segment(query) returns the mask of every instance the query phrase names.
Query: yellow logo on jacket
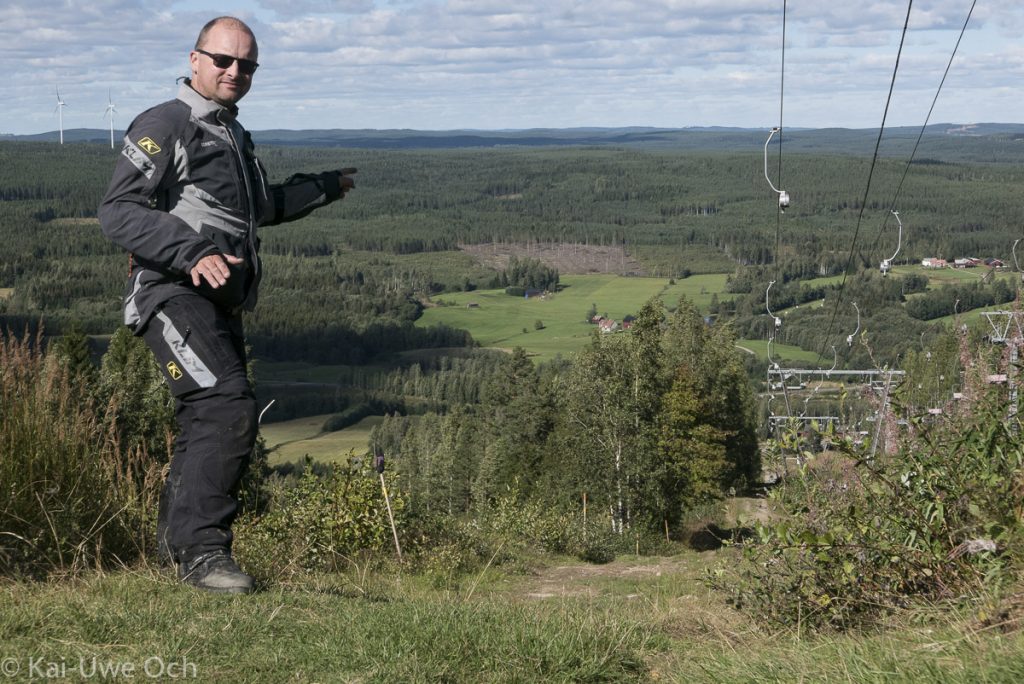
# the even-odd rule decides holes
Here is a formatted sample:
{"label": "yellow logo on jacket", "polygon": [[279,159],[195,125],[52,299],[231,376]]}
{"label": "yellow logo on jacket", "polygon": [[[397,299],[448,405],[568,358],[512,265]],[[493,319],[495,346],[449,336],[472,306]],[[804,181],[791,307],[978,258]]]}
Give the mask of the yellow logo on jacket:
{"label": "yellow logo on jacket", "polygon": [[168,362],[166,366],[168,373],[172,380],[180,380],[184,375],[183,371],[180,368],[175,362],[171,361],[172,362]]}
{"label": "yellow logo on jacket", "polygon": [[158,153],[162,150],[157,143],[147,136],[138,141],[136,144],[151,156]]}

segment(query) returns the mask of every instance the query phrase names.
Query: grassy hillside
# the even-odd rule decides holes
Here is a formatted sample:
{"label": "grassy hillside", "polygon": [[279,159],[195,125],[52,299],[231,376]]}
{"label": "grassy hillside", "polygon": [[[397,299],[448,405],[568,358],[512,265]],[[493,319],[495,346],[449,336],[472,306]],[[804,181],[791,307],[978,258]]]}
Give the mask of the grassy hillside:
{"label": "grassy hillside", "polygon": [[[489,290],[441,295],[433,300],[437,306],[426,309],[417,324],[427,326],[441,323],[468,330],[482,346],[510,349],[519,346],[540,359],[551,359],[557,354],[568,355],[584,347],[596,328],[584,320],[593,304],[599,313],[619,321],[628,314],[636,314],[645,301],[657,295],[671,308],[684,294],[699,307],[706,308],[715,293],[722,298],[727,276],[723,274],[695,275],[671,284],[668,279],[648,278],[628,278],[608,275],[562,276],[562,291],[544,298],[537,297],[528,299],[506,295],[503,290]],[[535,328],[538,320],[544,325],[542,329]]]}
{"label": "grassy hillside", "polygon": [[872,634],[843,636],[761,631],[698,581],[701,573],[731,559],[733,550],[702,552],[683,550],[673,556],[649,558],[626,557],[601,567],[558,558],[525,574],[493,567],[460,583],[432,587],[426,577],[372,569],[355,558],[349,572],[338,576],[309,576],[277,584],[249,597],[204,596],[173,581],[168,571],[146,568],[92,575],[64,583],[7,583],[0,585],[0,634],[3,674],[13,681],[29,681],[37,668],[66,667],[63,679],[86,680],[90,668],[134,668],[135,678],[156,677],[212,682],[719,682],[839,681],[848,682],[1013,682],[1024,678],[1024,639],[1015,614],[992,622],[973,615],[941,614],[923,608]]}
{"label": "grassy hillside", "polygon": [[[818,362],[818,356],[816,352],[804,350],[796,346],[781,344],[773,344],[771,348],[772,360],[778,362],[782,361],[797,362],[802,366]],[[739,339],[736,344],[738,348],[748,353],[756,355],[759,359],[768,359],[767,341],[759,340]],[[831,363],[831,352],[827,361]]]}
{"label": "grassy hillside", "polygon": [[896,275],[922,275],[928,278],[930,288],[967,283],[976,283],[988,278],[993,278],[1010,280],[1020,277],[1011,270],[997,271],[993,274],[987,267],[979,267],[967,269],[948,268],[940,269],[933,269],[925,268],[919,265],[894,266],[892,273]]}
{"label": "grassy hillside", "polygon": [[384,419],[380,416],[371,416],[350,427],[335,432],[323,432],[322,428],[326,420],[330,418],[330,414],[307,417],[261,426],[260,431],[270,451],[269,458],[270,465],[300,461],[307,455],[321,463],[344,462],[350,452],[354,452],[358,455],[365,454],[369,446],[369,438],[372,428]]}

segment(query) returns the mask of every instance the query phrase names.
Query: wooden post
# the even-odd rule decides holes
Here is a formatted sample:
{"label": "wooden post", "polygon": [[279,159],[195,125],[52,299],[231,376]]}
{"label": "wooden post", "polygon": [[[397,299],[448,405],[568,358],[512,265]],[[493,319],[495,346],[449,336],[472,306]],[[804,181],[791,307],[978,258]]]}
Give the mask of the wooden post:
{"label": "wooden post", "polygon": [[587,531],[587,493],[583,491],[582,499],[583,497],[583,537],[586,541]]}
{"label": "wooden post", "polygon": [[379,475],[386,504],[388,514],[393,534],[395,546],[399,562],[402,563],[402,555],[396,527],[390,503],[390,499],[387,491],[383,472],[380,472]]}

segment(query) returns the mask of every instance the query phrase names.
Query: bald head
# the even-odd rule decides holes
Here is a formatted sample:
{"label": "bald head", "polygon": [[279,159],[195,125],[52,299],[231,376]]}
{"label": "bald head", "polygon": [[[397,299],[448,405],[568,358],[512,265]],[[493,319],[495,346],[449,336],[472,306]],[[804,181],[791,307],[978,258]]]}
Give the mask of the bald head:
{"label": "bald head", "polygon": [[247,33],[255,46],[256,38],[250,27],[238,18],[230,16],[221,16],[208,21],[201,30],[197,38],[194,50],[206,49],[206,43],[208,35],[212,29],[219,26]]}
{"label": "bald head", "polygon": [[196,42],[196,48],[189,54],[192,72],[191,85],[201,95],[231,109],[247,93],[251,85],[258,56],[258,48],[254,34],[246,24],[237,18],[224,16],[213,19],[203,27]]}

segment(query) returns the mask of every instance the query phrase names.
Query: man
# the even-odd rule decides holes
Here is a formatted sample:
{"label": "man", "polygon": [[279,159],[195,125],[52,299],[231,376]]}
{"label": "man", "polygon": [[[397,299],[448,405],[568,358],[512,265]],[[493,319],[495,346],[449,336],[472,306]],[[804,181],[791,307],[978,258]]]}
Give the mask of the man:
{"label": "man", "polygon": [[248,92],[257,66],[258,46],[250,27],[234,17],[218,17],[204,26],[190,55],[191,79],[185,79],[176,98],[140,114],[129,128],[108,192],[98,211],[103,233],[133,255],[124,303],[125,322],[152,348],[175,398],[179,431],[169,473],[162,492],[158,530],[158,549],[177,563],[180,578],[190,585],[212,592],[250,593],[254,580],[238,568],[231,556],[231,524],[237,512],[237,488],[248,463],[257,433],[256,403],[247,379],[241,312],[254,307],[261,275],[256,227],[302,218],[312,210],[340,198],[352,187],[352,169],[294,176],[281,185],[268,184],[248,133],[238,124],[236,103]]}

